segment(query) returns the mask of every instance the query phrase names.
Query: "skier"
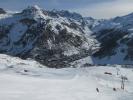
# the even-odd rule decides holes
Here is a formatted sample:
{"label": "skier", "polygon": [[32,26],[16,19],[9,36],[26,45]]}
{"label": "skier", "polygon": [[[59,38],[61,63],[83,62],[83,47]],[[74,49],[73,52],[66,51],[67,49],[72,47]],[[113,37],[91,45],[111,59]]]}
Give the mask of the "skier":
{"label": "skier", "polygon": [[96,91],[99,92],[99,90],[100,89],[96,88]]}

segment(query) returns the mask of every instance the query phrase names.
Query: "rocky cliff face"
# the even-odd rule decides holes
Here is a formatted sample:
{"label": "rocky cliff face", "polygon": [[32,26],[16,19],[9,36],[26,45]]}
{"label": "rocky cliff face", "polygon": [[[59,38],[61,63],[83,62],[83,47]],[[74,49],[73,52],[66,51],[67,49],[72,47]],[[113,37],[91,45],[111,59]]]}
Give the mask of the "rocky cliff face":
{"label": "rocky cliff face", "polygon": [[69,63],[87,56],[91,54],[93,46],[98,42],[90,36],[91,32],[87,25],[83,25],[83,20],[82,16],[74,13],[70,13],[66,11],[50,11],[52,12],[43,10],[37,6],[33,6],[25,9],[20,13],[10,14],[4,14],[8,16],[1,16],[0,19],[0,53],[5,53],[11,55],[20,57],[25,59],[26,58],[32,58],[40,62],[41,63],[50,67],[65,67],[69,66]]}
{"label": "rocky cliff face", "polygon": [[51,11],[47,11],[42,9],[37,6],[31,6],[21,11],[23,12],[11,14],[5,11],[0,9],[0,23],[0,53],[5,53],[13,56],[17,56],[23,58],[23,59],[30,58],[34,59],[41,63],[50,67],[69,67],[71,64],[73,62],[84,58],[90,56],[89,59],[91,58],[92,61],[86,60],[87,63],[100,64],[132,64],[133,56],[133,34],[132,36],[133,28],[133,14],[125,15],[127,16],[118,17],[108,20],[97,20],[90,17],[83,17],[79,14],[75,13],[70,13],[72,12],[62,10],[62,11],[53,10]]}

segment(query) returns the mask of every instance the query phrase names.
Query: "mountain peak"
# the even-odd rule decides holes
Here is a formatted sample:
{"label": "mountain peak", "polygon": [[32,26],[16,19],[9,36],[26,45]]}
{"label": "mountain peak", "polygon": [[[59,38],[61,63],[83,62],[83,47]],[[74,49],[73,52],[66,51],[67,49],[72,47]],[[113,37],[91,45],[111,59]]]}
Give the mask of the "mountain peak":
{"label": "mountain peak", "polygon": [[54,9],[54,10],[51,11],[53,12],[61,16],[61,17],[65,17],[70,18],[77,20],[81,20],[82,18],[83,17],[79,14],[74,12],[71,12],[67,10],[61,10],[59,11]]}
{"label": "mountain peak", "polygon": [[34,5],[32,6],[28,6],[28,10],[29,9],[37,11],[41,10],[41,9],[38,5]]}
{"label": "mountain peak", "polygon": [[[43,17],[44,19],[46,14],[47,16],[47,13],[42,9],[38,6],[36,5],[32,6],[29,6],[25,9],[22,11],[22,14],[25,16],[30,16],[38,18],[42,17],[41,18]],[[44,14],[44,12],[45,12],[45,13]]]}
{"label": "mountain peak", "polygon": [[0,14],[5,14],[7,12],[2,8],[0,8]]}
{"label": "mountain peak", "polygon": [[33,6],[29,6],[21,12],[24,13],[28,14],[27,13],[29,14],[30,13],[35,13],[42,10],[41,9],[39,6],[35,5]]}

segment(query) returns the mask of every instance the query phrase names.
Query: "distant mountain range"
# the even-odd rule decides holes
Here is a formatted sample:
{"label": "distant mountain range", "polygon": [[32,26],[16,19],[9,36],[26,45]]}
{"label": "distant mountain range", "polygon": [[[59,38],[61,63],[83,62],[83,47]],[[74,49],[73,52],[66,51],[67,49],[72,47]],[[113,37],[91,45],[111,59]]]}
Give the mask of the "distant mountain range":
{"label": "distant mountain range", "polygon": [[49,67],[54,67],[58,68],[63,67],[71,67],[72,63],[84,59],[88,57],[89,59],[85,61],[88,64],[133,64],[133,14],[125,15],[127,16],[118,17],[107,20],[103,19],[99,20],[89,17],[84,17],[77,13],[73,13],[68,11],[63,10],[59,11],[55,10],[50,11],[44,10],[36,6],[31,6],[18,13],[11,13],[7,12],[0,7],[0,53],[8,54],[10,55],[19,57],[24,59],[31,58]]}

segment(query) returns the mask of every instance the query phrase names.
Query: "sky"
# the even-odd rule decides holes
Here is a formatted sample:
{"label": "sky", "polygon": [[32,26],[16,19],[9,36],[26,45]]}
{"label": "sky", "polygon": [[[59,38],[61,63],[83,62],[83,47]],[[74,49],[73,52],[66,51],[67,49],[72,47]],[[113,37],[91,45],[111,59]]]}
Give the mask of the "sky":
{"label": "sky", "polygon": [[30,5],[37,5],[44,9],[49,10],[55,9],[60,10],[68,10],[80,13],[81,14],[84,16],[89,16],[100,19],[101,18],[110,18],[118,16],[127,15],[125,14],[132,13],[133,11],[133,0],[0,0],[0,7],[5,9],[8,10],[19,11],[25,8]]}

